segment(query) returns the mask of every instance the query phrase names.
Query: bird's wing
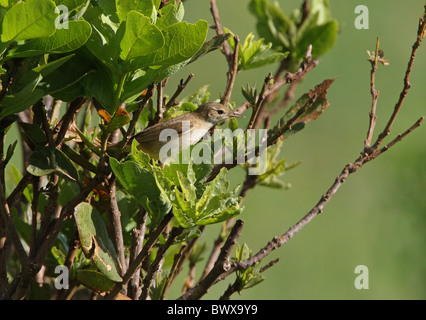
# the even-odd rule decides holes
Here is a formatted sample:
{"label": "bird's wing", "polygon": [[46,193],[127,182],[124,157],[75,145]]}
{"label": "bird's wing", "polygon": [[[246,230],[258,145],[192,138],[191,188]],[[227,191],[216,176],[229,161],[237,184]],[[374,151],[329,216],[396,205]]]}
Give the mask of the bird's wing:
{"label": "bird's wing", "polygon": [[[181,120],[177,117],[166,121],[162,123],[156,124],[147,128],[141,132],[132,137],[145,142],[159,141],[159,137],[162,130],[166,128],[175,130],[178,135],[184,134],[192,128],[193,124],[189,122],[183,125]],[[165,128],[164,125],[167,121],[167,125]]]}

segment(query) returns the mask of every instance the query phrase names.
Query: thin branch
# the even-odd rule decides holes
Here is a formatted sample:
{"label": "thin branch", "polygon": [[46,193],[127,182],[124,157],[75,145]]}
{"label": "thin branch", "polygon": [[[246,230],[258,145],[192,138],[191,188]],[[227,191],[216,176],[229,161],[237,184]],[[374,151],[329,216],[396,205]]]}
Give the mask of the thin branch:
{"label": "thin branch", "polygon": [[67,111],[58,124],[55,128],[54,132],[58,132],[55,143],[58,147],[63,141],[69,128],[69,127],[73,120],[75,115],[85,102],[87,98],[81,97],[80,97],[71,102],[69,107]]}
{"label": "thin branch", "polygon": [[149,86],[148,87],[146,92],[136,111],[133,112],[133,116],[126,133],[126,138],[131,136],[134,134],[134,130],[141,114],[146,105],[149,100],[153,95],[154,89],[154,83]]}
{"label": "thin branch", "polygon": [[229,259],[231,252],[237,241],[240,235],[244,222],[241,220],[237,220],[234,225],[227,239],[222,248],[218,258],[211,271],[193,288],[189,290],[183,295],[178,300],[195,300],[200,299],[204,295],[217,279],[218,277],[229,269],[230,265]]}
{"label": "thin branch", "polygon": [[[216,33],[220,36],[224,34],[222,26],[220,21],[219,12],[217,7],[216,0],[210,0],[211,6],[211,11],[215,25]],[[229,44],[225,41],[223,44],[222,51],[225,56],[229,66],[231,69],[232,61],[232,56]]]}
{"label": "thin branch", "polygon": [[[182,247],[182,252],[178,254],[175,256],[175,260],[176,260],[170,271],[165,284],[162,295],[163,299],[167,293],[170,287],[173,283],[177,276],[182,271],[183,265],[187,258],[189,257],[199,238],[199,236],[190,240],[187,245]],[[206,226],[199,226],[200,234],[201,235],[205,227]]]}
{"label": "thin branch", "polygon": [[225,221],[223,227],[218,236],[214,242],[211,252],[204,268],[202,275],[200,279],[203,279],[212,269],[220,253],[224,240],[225,240],[234,221],[233,219],[228,219],[230,220]]}
{"label": "thin branch", "polygon": [[194,77],[194,74],[192,72],[183,83],[183,79],[180,80],[180,84],[178,85],[177,89],[166,105],[166,110],[172,106],[178,105],[178,103],[177,99],[183,91],[188,84],[190,80]]}
{"label": "thin branch", "polygon": [[[132,231],[132,237],[130,249],[129,265],[132,264],[142,249],[146,230],[146,223],[148,216],[148,212],[143,208],[141,208],[138,213],[137,225]],[[128,296],[133,299],[139,299],[140,293],[141,293],[140,272],[135,272],[128,286]]]}
{"label": "thin branch", "polygon": [[[243,288],[241,289],[241,283],[237,277],[233,284],[230,284],[224,293],[219,299],[220,300],[229,300],[232,294],[234,294],[236,292],[241,292],[239,291],[245,288]],[[260,269],[259,268],[259,273],[262,273],[274,265],[279,261],[279,258],[278,258],[271,261],[266,265]]]}
{"label": "thin branch", "polygon": [[404,132],[401,134],[400,134],[395,138],[388,144],[382,148],[378,150],[374,151],[374,152],[372,155],[373,158],[375,158],[384,152],[388,150],[397,143],[399,142],[415,129],[420,126],[423,120],[424,120],[424,116],[423,116],[417,120],[413,125]]}
{"label": "thin branch", "polygon": [[229,65],[229,69],[227,73],[227,83],[224,96],[221,100],[221,103],[226,106],[227,106],[230,101],[231,96],[236,76],[238,72],[238,58],[239,44],[239,40],[238,36],[234,36],[235,47],[231,62]]}
{"label": "thin branch", "polygon": [[116,194],[116,179],[114,175],[110,182],[110,218],[112,229],[112,238],[114,245],[115,243],[115,248],[117,252],[117,256],[120,263],[121,269],[121,275],[125,274],[127,267],[125,257],[125,250],[123,238],[123,232],[121,222],[121,214],[120,210],[118,206]]}
{"label": "thin branch", "polygon": [[264,80],[261,92],[260,93],[257,97],[256,103],[253,107],[253,112],[251,116],[251,118],[248,124],[247,129],[252,129],[261,109],[261,105],[262,105],[264,101],[266,96],[265,94],[268,87],[272,79],[272,75],[270,72],[267,77]]}
{"label": "thin branch", "polygon": [[48,141],[49,146],[53,146],[55,145],[53,135],[49,125],[49,121],[47,118],[47,113],[43,111],[44,107],[42,99],[33,106],[33,109],[34,113],[38,115],[38,116],[41,120],[42,127]]}
{"label": "thin branch", "polygon": [[161,234],[166,228],[169,224],[173,217],[173,213],[171,212],[165,216],[157,228],[157,229],[152,232],[145,245],[139,254],[135,259],[130,265],[126,273],[123,277],[123,281],[115,284],[115,285],[109,294],[104,298],[107,300],[113,300],[132,277],[134,273],[138,270],[141,264],[147,257],[151,251],[158,238]]}
{"label": "thin branch", "polygon": [[372,66],[370,78],[370,90],[372,97],[372,104],[370,114],[369,112],[370,117],[370,121],[366,139],[364,144],[364,148],[366,153],[370,147],[373,134],[376,123],[377,116],[376,115],[376,107],[379,94],[378,90],[375,89],[375,76],[377,69],[378,64],[379,48],[379,38],[377,38],[376,44],[375,55],[374,60],[370,60]]}
{"label": "thin branch", "polygon": [[391,128],[403,104],[408,91],[411,88],[410,77],[416,54],[418,48],[419,48],[426,33],[426,5],[425,7],[425,11],[419,21],[419,25],[416,40],[412,46],[411,55],[408,64],[403,82],[403,88],[400,94],[400,96],[394,108],[394,110],[388,121],[387,125],[384,129],[379,135],[376,141],[373,146],[373,149],[377,148],[390,133]]}
{"label": "thin branch", "polygon": [[163,90],[165,83],[166,82],[162,81],[161,82],[157,84],[157,112],[154,119],[152,124],[155,124],[159,122],[163,119],[163,111],[164,113],[163,107],[164,103],[163,98]]}

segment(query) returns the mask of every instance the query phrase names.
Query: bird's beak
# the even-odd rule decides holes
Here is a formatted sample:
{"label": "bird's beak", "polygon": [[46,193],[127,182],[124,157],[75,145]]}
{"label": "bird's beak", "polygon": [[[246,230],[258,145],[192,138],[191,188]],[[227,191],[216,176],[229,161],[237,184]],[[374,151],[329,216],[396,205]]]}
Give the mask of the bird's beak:
{"label": "bird's beak", "polygon": [[232,118],[245,118],[245,116],[241,114],[237,113],[233,112],[235,113],[231,113],[229,117]]}

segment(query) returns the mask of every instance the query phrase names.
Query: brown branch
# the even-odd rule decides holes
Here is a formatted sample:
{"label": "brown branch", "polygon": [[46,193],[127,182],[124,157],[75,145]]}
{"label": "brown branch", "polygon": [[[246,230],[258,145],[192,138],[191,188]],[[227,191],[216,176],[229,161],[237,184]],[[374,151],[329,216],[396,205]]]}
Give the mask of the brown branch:
{"label": "brown branch", "polygon": [[126,138],[130,137],[134,134],[134,130],[141,114],[146,105],[149,100],[153,95],[154,89],[154,83],[149,86],[148,87],[146,92],[136,111],[133,112],[133,116],[126,133]]}
{"label": "brown branch", "polygon": [[86,101],[86,97],[80,97],[71,102],[69,108],[56,127],[55,126],[54,132],[58,132],[55,143],[58,147],[63,141],[69,128],[69,127],[73,120],[75,115],[82,106]]}
{"label": "brown branch", "polygon": [[9,207],[13,206],[13,205],[21,196],[24,190],[27,186],[31,180],[32,175],[27,171],[26,171],[16,187],[15,188],[10,194],[7,198],[7,203]]}
{"label": "brown branch", "polygon": [[143,284],[142,293],[140,299],[142,300],[146,300],[149,294],[149,290],[151,286],[153,279],[155,275],[159,270],[161,262],[164,258],[167,251],[174,242],[177,237],[185,230],[181,227],[177,227],[172,229],[164,245],[163,245],[158,249],[155,260],[153,262],[149,267],[146,275],[143,280]]}
{"label": "brown branch", "polygon": [[151,251],[158,238],[161,234],[166,228],[169,224],[173,217],[173,213],[171,212],[165,216],[157,228],[157,229],[152,232],[145,245],[139,254],[135,259],[130,265],[126,273],[123,277],[123,281],[115,284],[115,285],[109,294],[104,298],[107,300],[113,300],[132,277],[134,273],[138,270],[141,264],[147,257]]}
{"label": "brown branch", "polygon": [[[424,119],[423,116],[412,125],[412,126],[392,140],[389,144],[378,150],[381,141],[379,137],[376,143],[369,149],[370,153],[361,152],[361,155],[352,163],[347,164],[342,170],[340,174],[331,186],[314,207],[300,220],[287,231],[283,235],[275,237],[253,256],[247,260],[235,262],[230,268],[217,277],[216,282],[224,279],[229,275],[238,270],[244,270],[255,265],[274,250],[284,245],[295,235],[317,216],[322,213],[324,208],[330,200],[337,192],[350,175],[356,172],[367,163],[375,159],[384,152],[388,150],[393,146],[400,141],[420,125]],[[416,50],[413,50],[413,54],[410,58],[404,80],[405,84],[409,83],[407,75],[410,74],[414,59]],[[424,36],[425,32],[425,21],[421,19],[418,34]],[[413,47],[417,49],[420,43],[422,38],[418,36],[417,40]],[[393,122],[396,117],[395,112],[391,116],[388,124]],[[404,86],[403,92],[400,97],[401,102],[401,96],[406,94],[406,89],[409,87]],[[401,106],[398,101],[396,109],[396,115]],[[426,5],[425,7],[425,14],[422,15],[424,20],[426,13]],[[373,95],[373,100],[377,98]],[[372,126],[370,118],[370,127]],[[374,77],[373,82],[374,85]]]}
{"label": "brown branch", "polygon": [[253,107],[253,112],[251,116],[251,118],[248,124],[247,129],[252,129],[261,109],[261,105],[262,105],[264,101],[266,96],[265,94],[268,87],[272,79],[272,75],[270,72],[267,77],[264,80],[261,92],[260,93],[257,97],[256,103]]}
{"label": "brown branch", "polygon": [[238,56],[239,44],[239,40],[238,36],[234,36],[235,47],[231,62],[229,65],[229,69],[227,73],[227,83],[224,96],[221,100],[221,103],[226,106],[227,106],[230,101],[231,96],[236,76],[238,72]]}
{"label": "brown branch", "polygon": [[44,107],[43,102],[41,99],[40,101],[36,103],[33,107],[34,114],[36,114],[41,120],[42,127],[48,141],[49,146],[53,146],[55,145],[53,135],[49,125],[49,121],[47,118],[47,113],[43,111]]}
{"label": "brown branch", "polygon": [[376,44],[375,55],[374,60],[370,60],[372,66],[370,78],[370,90],[372,97],[372,101],[371,110],[369,114],[370,116],[370,121],[366,139],[364,145],[365,152],[367,152],[370,147],[372,138],[376,123],[377,116],[376,115],[376,108],[379,92],[375,88],[375,76],[377,69],[378,64],[379,48],[379,38],[377,38]]}
{"label": "brown branch", "polygon": [[[145,209],[141,208],[138,213],[137,225],[132,231],[132,239],[130,249],[129,265],[132,264],[142,249],[146,230],[146,222],[148,217],[148,213]],[[139,299],[140,293],[141,293],[140,272],[135,272],[131,280],[128,285],[128,294],[130,298],[135,299]]]}
{"label": "brown branch", "polygon": [[412,46],[411,56],[410,57],[403,82],[403,88],[400,94],[400,96],[395,106],[392,114],[389,119],[387,124],[383,131],[380,133],[376,141],[373,146],[373,149],[377,148],[390,133],[391,128],[405,100],[408,90],[411,88],[410,77],[416,54],[418,48],[419,48],[426,33],[426,5],[422,16],[419,20],[419,25],[416,40]]}
{"label": "brown branch", "polygon": [[218,258],[213,267],[211,271],[202,279],[199,282],[195,287],[189,290],[183,295],[178,300],[196,300],[201,298],[215,282],[219,276],[228,270],[230,266],[229,258],[232,250],[236,243],[236,242],[240,235],[244,222],[241,220],[237,220],[234,225],[227,239],[222,248]]}
{"label": "brown branch", "polygon": [[[166,280],[166,283],[163,290],[162,296],[163,300],[168,291],[170,287],[173,283],[177,276],[182,271],[183,265],[187,258],[189,257],[199,238],[199,236],[192,239],[188,242],[186,246],[181,247],[181,252],[176,255],[174,259],[175,260],[173,265]],[[200,236],[203,231],[205,227],[206,226],[200,226],[199,228],[200,232]]]}
{"label": "brown branch", "polygon": [[152,123],[153,124],[159,123],[163,118],[163,111],[164,113],[163,107],[164,103],[163,98],[163,90],[165,83],[165,81],[164,80],[157,84],[157,111],[154,119]]}
{"label": "brown branch", "polygon": [[[224,34],[220,20],[219,13],[216,2],[216,0],[210,0],[211,6],[211,11],[215,25],[216,32],[218,36],[220,36]],[[222,51],[228,63],[230,69],[231,69],[232,63],[232,56],[229,44],[225,41],[223,44]]]}
{"label": "brown branch", "polygon": [[123,238],[123,232],[121,222],[121,214],[120,210],[118,206],[116,195],[116,179],[114,175],[110,181],[110,220],[112,228],[112,238],[117,254],[118,260],[120,264],[121,270],[121,275],[125,274],[127,267],[125,257],[125,250]]}

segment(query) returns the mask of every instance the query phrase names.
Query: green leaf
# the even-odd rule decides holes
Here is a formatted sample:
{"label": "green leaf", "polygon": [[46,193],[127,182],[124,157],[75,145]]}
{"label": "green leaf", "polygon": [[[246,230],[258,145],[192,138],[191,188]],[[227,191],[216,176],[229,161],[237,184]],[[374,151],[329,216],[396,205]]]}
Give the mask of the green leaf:
{"label": "green leaf", "polygon": [[86,43],[90,36],[92,30],[90,24],[85,21],[69,21],[69,28],[67,29],[63,28],[56,31],[52,36],[28,40],[24,45],[18,47],[15,51],[8,55],[8,57],[27,57],[49,53],[64,53],[76,50]]}
{"label": "green leaf", "polygon": [[110,157],[110,162],[111,168],[117,178],[120,182],[124,189],[128,191],[135,199],[142,202],[141,204],[145,205],[144,197],[153,200],[159,197],[160,193],[159,189],[157,187],[155,179],[153,174],[148,170],[139,166],[138,162],[132,161],[119,162],[115,159]]}
{"label": "green leaf", "polygon": [[206,21],[202,20],[198,20],[194,25],[184,21],[174,24],[162,31],[164,36],[164,44],[158,51],[137,59],[131,63],[131,69],[135,69],[150,66],[162,66],[169,67],[184,62],[189,59],[199,51],[205,41],[208,29],[208,25]]}
{"label": "green leaf", "polygon": [[188,63],[191,63],[195,61],[206,54],[212,51],[219,49],[222,45],[231,35],[232,34],[226,33],[225,34],[219,35],[214,37],[208,41],[206,41],[200,49],[191,59]]}
{"label": "green leaf", "polygon": [[[110,158],[110,162],[111,168],[121,185],[133,198],[149,212],[151,221],[154,225],[160,222],[163,217],[170,211],[171,206],[163,195],[158,187],[153,171],[152,173],[153,168],[147,169],[140,166],[138,162],[132,161],[118,162],[115,158]],[[166,189],[170,189],[170,184],[168,184]]]}
{"label": "green leaf", "polygon": [[76,223],[79,234],[82,249],[86,256],[93,259],[98,269],[111,280],[117,282],[122,281],[122,279],[118,273],[116,268],[116,264],[118,265],[117,257],[115,251],[112,241],[109,239],[106,227],[101,217],[89,203],[83,202],[76,206],[74,213]]}
{"label": "green leaf", "polygon": [[[188,179],[182,173],[178,173],[179,185],[176,186],[183,191],[179,191],[176,187],[170,196],[166,187],[162,187],[160,179],[157,179],[157,185],[161,185],[160,191],[166,195],[167,199],[173,207],[173,213],[177,221],[182,227],[187,228],[195,226],[211,224],[221,222],[229,219],[241,213],[242,209],[239,205],[240,199],[236,196],[237,188],[228,193],[229,183],[226,178],[227,172],[226,168],[223,168],[215,179],[205,185],[199,185],[196,191],[194,184],[195,178],[195,174],[192,169],[192,166],[188,166]],[[157,173],[156,178],[160,175]]]}
{"label": "green leaf", "polygon": [[165,40],[160,30],[156,26],[151,24],[150,19],[137,11],[132,10],[127,14],[126,29],[120,45],[121,49],[120,59],[127,61],[137,57],[148,55],[163,47]]}
{"label": "green leaf", "polygon": [[55,25],[55,20],[57,16],[55,12],[55,3],[50,0],[26,0],[28,1],[18,3],[6,12],[3,20],[1,40],[4,42],[30,39],[35,38],[46,37],[54,34],[56,30]]}
{"label": "green leaf", "polygon": [[31,155],[27,171],[36,176],[43,176],[55,172],[59,174],[64,177],[73,181],[78,180],[78,172],[74,165],[62,151],[54,147],[46,146],[37,146],[35,150]]}
{"label": "green leaf", "polygon": [[14,94],[6,95],[0,102],[0,119],[8,115],[15,114],[25,110],[26,109],[37,102],[44,95],[44,91],[36,87],[41,79],[41,75],[29,83],[20,91]]}
{"label": "green leaf", "polygon": [[47,138],[43,130],[39,126],[35,124],[25,123],[20,123],[19,125],[21,128],[23,132],[23,137],[24,139],[31,149],[34,149],[36,145],[43,146],[47,143]]}
{"label": "green leaf", "polygon": [[110,133],[114,132],[116,130],[121,128],[125,125],[130,121],[130,117],[127,111],[123,108],[119,107],[111,119],[107,127],[107,132]]}
{"label": "green leaf", "polygon": [[338,23],[335,19],[329,22],[311,29],[305,32],[303,36],[297,44],[294,52],[298,57],[302,57],[305,55],[307,47],[312,43],[312,56],[317,57],[322,55],[332,48],[337,38],[339,27]]}
{"label": "green leaf", "polygon": [[176,3],[170,2],[162,8],[159,12],[160,17],[157,19],[156,26],[162,30],[174,24],[182,21],[184,14],[184,7],[182,2]]}
{"label": "green leaf", "polygon": [[158,9],[158,5],[156,1],[146,0],[141,1],[129,0],[116,0],[116,7],[118,18],[119,16],[120,21],[124,21],[129,20],[128,13],[133,10],[137,11],[141,13],[147,17],[151,17],[154,14],[156,14],[156,9]]}

